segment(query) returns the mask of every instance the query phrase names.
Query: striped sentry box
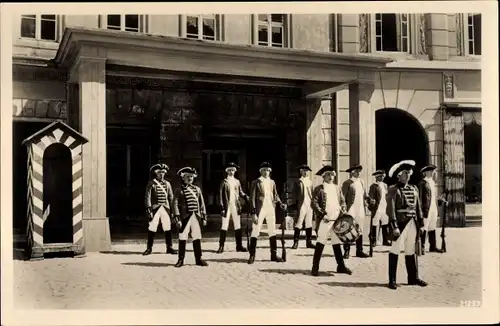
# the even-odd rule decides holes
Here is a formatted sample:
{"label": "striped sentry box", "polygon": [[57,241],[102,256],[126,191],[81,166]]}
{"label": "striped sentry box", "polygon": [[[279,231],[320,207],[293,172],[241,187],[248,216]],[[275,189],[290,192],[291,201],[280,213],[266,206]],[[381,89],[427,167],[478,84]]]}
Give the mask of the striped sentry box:
{"label": "striped sentry box", "polygon": [[82,146],[89,141],[82,136],[82,135],[61,121],[54,122],[23,141],[23,144],[27,146],[28,155],[27,170],[28,168],[27,189],[27,216],[28,220],[27,227],[27,234],[28,246],[31,252],[31,256],[43,256],[44,251],[43,230],[44,222],[50,215],[50,204],[44,203],[43,192],[44,175],[43,160],[45,150],[53,144],[62,144],[66,146],[71,153],[72,163],[72,202],[73,244],[74,248],[83,248],[83,225],[82,220],[83,214],[82,169],[83,171],[82,156]]}

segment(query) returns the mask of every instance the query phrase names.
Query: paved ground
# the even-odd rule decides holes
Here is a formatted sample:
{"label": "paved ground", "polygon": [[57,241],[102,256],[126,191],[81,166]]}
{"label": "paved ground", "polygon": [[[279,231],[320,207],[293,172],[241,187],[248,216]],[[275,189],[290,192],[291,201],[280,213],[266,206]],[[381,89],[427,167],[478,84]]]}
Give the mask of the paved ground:
{"label": "paved ground", "polygon": [[351,276],[333,273],[334,263],[331,246],[326,249],[321,264],[322,274],[318,277],[309,276],[313,251],[309,249],[288,250],[288,262],[281,264],[269,262],[269,246],[267,241],[260,241],[256,264],[246,265],[247,254],[234,252],[234,243],[228,243],[228,252],[222,255],[214,254],[217,243],[209,242],[204,244],[204,257],[210,265],[204,268],[195,266],[191,243],[188,244],[187,265],[180,269],[174,268],[176,256],[162,254],[163,245],[155,245],[156,254],[146,257],[140,256],[145,245],[129,244],[115,245],[111,253],[90,253],[84,258],[57,258],[31,262],[14,261],[15,289],[15,308],[56,309],[139,309],[186,308],[330,308],[428,307],[460,306],[460,300],[480,300],[481,296],[481,227],[449,229],[447,239],[448,253],[441,255],[428,253],[420,259],[420,276],[431,284],[426,288],[411,287],[406,285],[406,274],[403,255],[399,260],[398,280],[402,286],[396,291],[387,289],[387,247],[377,247],[373,258],[365,259],[351,258],[346,263],[355,273]]}

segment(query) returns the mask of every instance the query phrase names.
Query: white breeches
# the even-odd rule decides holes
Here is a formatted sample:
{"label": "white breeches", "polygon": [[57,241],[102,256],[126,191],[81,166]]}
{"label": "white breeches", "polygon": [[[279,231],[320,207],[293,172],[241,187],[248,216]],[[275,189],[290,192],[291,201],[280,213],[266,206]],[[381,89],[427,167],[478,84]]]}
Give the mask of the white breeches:
{"label": "white breeches", "polygon": [[236,204],[229,204],[227,210],[226,215],[222,217],[222,223],[221,230],[227,231],[229,226],[230,221],[232,218],[234,229],[235,230],[237,230],[241,228],[240,216],[237,211]]}
{"label": "white breeches", "polygon": [[388,216],[385,211],[378,211],[377,213],[376,211],[374,218],[373,216],[373,221],[372,226],[378,226],[380,221],[382,222],[382,225],[387,225],[389,221]]}
{"label": "white breeches", "polygon": [[404,230],[400,230],[401,233],[397,241],[393,241],[392,246],[390,250],[391,253],[398,255],[404,250],[405,255],[411,255],[415,254],[417,230],[416,225],[413,219],[408,222]]}
{"label": "white breeches", "polygon": [[275,236],[275,227],[276,219],[275,210],[272,205],[264,205],[261,209],[258,218],[258,224],[252,224],[252,229],[251,236],[256,238],[260,235],[260,230],[265,220],[268,230],[268,236],[270,237]]}
{"label": "white breeches", "polygon": [[333,230],[333,226],[335,221],[330,221],[326,222],[322,219],[319,223],[319,226],[317,234],[317,242],[322,244],[324,245],[328,240],[330,237],[332,245],[341,244],[341,242],[336,234]]}
{"label": "white breeches", "polygon": [[424,230],[427,231],[435,231],[437,226],[438,215],[438,211],[437,207],[433,205],[430,209],[428,215],[428,217],[424,219]]}
{"label": "white breeches", "polygon": [[198,219],[194,213],[193,213],[189,219],[185,228],[183,232],[179,234],[179,240],[187,241],[188,239],[189,233],[191,233],[191,236],[193,240],[199,240],[202,238],[201,235],[201,228]]}
{"label": "white breeches", "polygon": [[310,205],[307,205],[305,202],[301,207],[299,213],[297,221],[295,225],[295,228],[297,228],[301,229],[304,222],[305,222],[305,228],[312,228],[313,226],[313,211]]}
{"label": "white breeches", "polygon": [[157,232],[159,224],[161,223],[163,231],[170,231],[171,229],[171,222],[170,217],[167,212],[164,206],[160,206],[160,207],[156,212],[153,217],[153,218],[149,223],[148,230],[152,232]]}
{"label": "white breeches", "polygon": [[366,218],[364,207],[356,207],[356,204],[353,204],[349,210],[348,213],[350,215],[354,218],[356,223],[359,224],[360,228],[360,236],[361,234],[362,236]]}

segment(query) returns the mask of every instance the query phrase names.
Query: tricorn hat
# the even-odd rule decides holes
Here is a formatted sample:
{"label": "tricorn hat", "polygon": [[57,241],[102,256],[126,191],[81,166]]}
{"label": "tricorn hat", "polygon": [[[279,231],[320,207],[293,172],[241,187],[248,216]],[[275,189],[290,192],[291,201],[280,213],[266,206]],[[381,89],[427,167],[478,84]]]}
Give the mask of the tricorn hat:
{"label": "tricorn hat", "polygon": [[229,162],[228,164],[227,162],[226,169],[227,172],[227,169],[232,168],[236,169],[237,170],[241,168],[237,165],[237,164],[233,162]]}
{"label": "tricorn hat", "polygon": [[363,169],[362,165],[357,164],[350,167],[351,168],[346,169],[346,172],[350,173],[351,172],[355,170],[361,170]]}
{"label": "tricorn hat", "polygon": [[177,173],[178,175],[182,177],[187,174],[191,174],[195,177],[197,177],[197,173],[195,169],[191,167],[182,167]]}
{"label": "tricorn hat", "polygon": [[375,171],[372,175],[372,176],[376,176],[385,175],[385,171],[383,170],[379,170]]}
{"label": "tricorn hat", "polygon": [[169,169],[169,168],[166,164],[160,163],[156,164],[155,164],[150,168],[150,172],[154,172],[158,170],[164,170],[166,173]]}
{"label": "tricorn hat", "polygon": [[312,171],[310,167],[306,164],[302,164],[300,165],[299,165],[297,169],[300,171],[301,170],[303,170]]}
{"label": "tricorn hat", "polygon": [[402,161],[401,161],[392,166],[390,170],[389,171],[389,177],[398,176],[400,172],[404,171],[405,170],[412,171],[413,167],[415,166],[416,162],[412,160],[404,160]]}
{"label": "tricorn hat", "polygon": [[421,169],[421,173],[425,173],[424,172],[436,170],[437,168],[436,166],[431,164],[432,165],[428,165],[424,167]]}
{"label": "tricorn hat", "polygon": [[259,170],[264,169],[262,168],[267,168],[272,170],[272,167],[270,163],[268,162],[262,162],[260,165]]}
{"label": "tricorn hat", "polygon": [[328,172],[333,174],[335,177],[336,175],[335,169],[332,166],[328,165],[325,166],[323,166],[316,174],[316,175],[321,176]]}

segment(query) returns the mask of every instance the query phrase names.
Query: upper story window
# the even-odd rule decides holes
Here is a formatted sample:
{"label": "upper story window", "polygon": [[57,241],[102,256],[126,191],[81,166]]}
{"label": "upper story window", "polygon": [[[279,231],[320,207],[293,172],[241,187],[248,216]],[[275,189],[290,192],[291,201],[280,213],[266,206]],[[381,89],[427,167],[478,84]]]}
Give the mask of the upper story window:
{"label": "upper story window", "polygon": [[217,40],[221,40],[220,33],[221,28],[220,15],[210,14],[212,15],[186,15],[186,37],[196,39],[210,40],[214,41]]}
{"label": "upper story window", "polygon": [[101,28],[107,28],[105,29],[115,30],[135,32],[146,33],[146,16],[140,15],[116,14],[111,15],[107,15],[101,16],[100,24]]}
{"label": "upper story window", "polygon": [[467,28],[466,30],[468,55],[481,55],[481,14],[467,14]]}
{"label": "upper story window", "polygon": [[375,51],[392,52],[409,52],[409,47],[410,43],[409,38],[410,31],[409,16],[408,14],[384,14],[379,13],[375,14],[374,25],[375,31],[374,35],[375,39]]}
{"label": "upper story window", "polygon": [[254,16],[254,44],[263,46],[278,47],[287,47],[289,42],[288,41],[288,36],[289,34],[287,30],[288,26],[288,15],[282,14],[259,14]]}
{"label": "upper story window", "polygon": [[20,35],[22,38],[26,38],[39,40],[54,41],[58,41],[58,21],[56,15],[21,15],[21,28]]}

